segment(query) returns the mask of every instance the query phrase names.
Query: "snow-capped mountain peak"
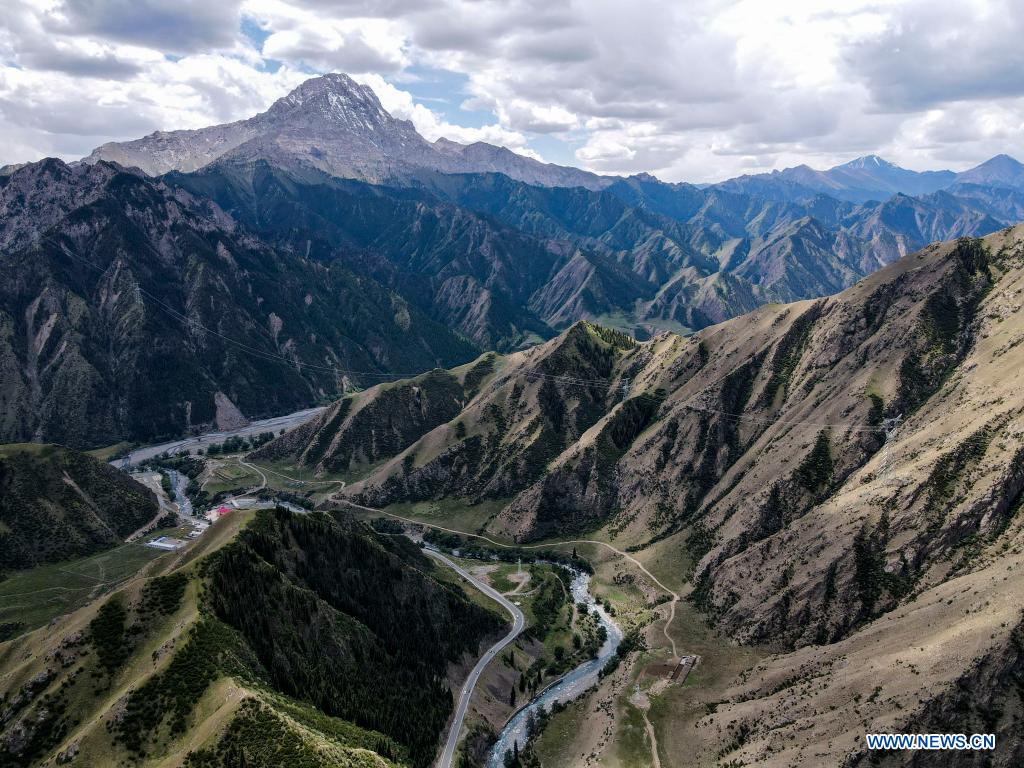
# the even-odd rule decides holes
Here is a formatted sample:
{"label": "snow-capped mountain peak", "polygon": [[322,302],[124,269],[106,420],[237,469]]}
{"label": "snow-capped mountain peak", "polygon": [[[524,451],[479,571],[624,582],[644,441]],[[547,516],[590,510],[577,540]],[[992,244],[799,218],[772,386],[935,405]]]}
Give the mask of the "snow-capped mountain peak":
{"label": "snow-capped mountain peak", "polygon": [[898,166],[875,154],[862,156],[836,167],[842,168],[862,170],[889,169],[898,169]]}

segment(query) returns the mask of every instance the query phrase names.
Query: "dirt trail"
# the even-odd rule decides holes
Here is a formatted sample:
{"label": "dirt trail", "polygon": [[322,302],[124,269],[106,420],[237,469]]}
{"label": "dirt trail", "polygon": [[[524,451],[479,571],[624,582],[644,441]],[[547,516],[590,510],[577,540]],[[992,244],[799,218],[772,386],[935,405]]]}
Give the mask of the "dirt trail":
{"label": "dirt trail", "polygon": [[630,696],[629,702],[640,711],[645,725],[645,731],[650,744],[651,756],[651,765],[655,768],[661,768],[660,758],[658,752],[658,744],[656,734],[652,724],[648,717],[647,712],[650,707],[650,700],[647,693],[638,689]]}
{"label": "dirt trail", "polygon": [[[516,587],[512,590],[504,593],[505,596],[519,595],[522,594],[522,590],[530,583],[530,572],[524,572],[521,574],[510,574],[506,577],[516,582]],[[513,578],[514,576],[518,576],[518,578]]]}
{"label": "dirt trail", "polygon": [[258,471],[266,472],[291,482],[306,485],[322,485],[339,484],[343,489],[346,484],[344,480],[337,479],[327,480],[306,480],[295,478],[281,472],[270,469],[266,467],[259,468],[256,464],[245,463],[240,459],[240,463],[244,463],[245,466],[250,467]]}
{"label": "dirt trail", "polygon": [[261,485],[254,490],[251,490],[247,493],[242,495],[248,495],[262,489],[266,488],[268,481],[266,476],[262,470],[258,467],[245,461],[244,459],[238,458],[237,460],[239,465],[252,470],[258,474],[261,478]]}

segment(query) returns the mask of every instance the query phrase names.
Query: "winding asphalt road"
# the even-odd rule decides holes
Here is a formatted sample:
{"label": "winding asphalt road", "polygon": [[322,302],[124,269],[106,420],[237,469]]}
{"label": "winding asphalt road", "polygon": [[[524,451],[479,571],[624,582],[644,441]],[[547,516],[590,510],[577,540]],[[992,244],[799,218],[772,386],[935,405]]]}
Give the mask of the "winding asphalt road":
{"label": "winding asphalt road", "polygon": [[525,618],[521,610],[492,587],[476,578],[443,554],[426,547],[423,551],[428,555],[440,561],[464,578],[487,596],[502,605],[513,617],[513,627],[507,635],[494,645],[480,658],[463,685],[449,731],[444,750],[436,764],[436,768],[451,768],[457,743],[473,692],[482,673],[488,664],[524,630]]}

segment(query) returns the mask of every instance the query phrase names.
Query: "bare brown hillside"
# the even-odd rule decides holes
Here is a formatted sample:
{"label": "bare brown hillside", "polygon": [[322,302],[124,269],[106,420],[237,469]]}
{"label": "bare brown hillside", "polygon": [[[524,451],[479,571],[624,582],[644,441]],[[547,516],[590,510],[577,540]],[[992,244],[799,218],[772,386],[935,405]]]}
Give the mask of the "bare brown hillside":
{"label": "bare brown hillside", "polygon": [[[510,499],[489,529],[523,539],[606,525],[622,542],[636,546],[664,536],[686,536],[695,560],[696,599],[739,639],[785,638],[795,644],[832,639],[949,572],[963,552],[964,539],[1000,529],[1020,486],[1013,470],[1016,446],[996,435],[1013,434],[1016,407],[1012,392],[990,393],[989,369],[997,380],[1009,382],[1017,357],[1012,326],[1018,264],[1014,235],[1002,234],[983,241],[961,240],[912,255],[833,298],[764,308],[686,339],[669,334],[635,345],[582,323],[552,342],[504,359],[501,372],[458,415],[435,427],[345,493],[372,504],[450,496]],[[905,419],[886,451],[883,421],[901,415]]]}
{"label": "bare brown hillside", "polygon": [[[1007,733],[1005,755],[1015,754],[1020,672],[1020,493],[1024,485],[1024,397],[1016,383],[1024,351],[1024,227],[934,246],[901,260],[832,298],[765,307],[687,338],[665,334],[643,344],[584,322],[548,343],[496,361],[498,371],[456,415],[424,433],[342,493],[372,506],[415,500],[498,500],[500,512],[477,520],[482,530],[523,540],[584,531],[636,550],[677,542],[679,576],[690,580],[690,597],[722,632],[736,641],[788,648],[724,687],[700,692],[709,707],[702,719],[682,717],[663,740],[682,766],[696,743],[704,763],[816,765],[862,761],[863,732],[916,728]],[[690,712],[674,692],[671,705]]]}

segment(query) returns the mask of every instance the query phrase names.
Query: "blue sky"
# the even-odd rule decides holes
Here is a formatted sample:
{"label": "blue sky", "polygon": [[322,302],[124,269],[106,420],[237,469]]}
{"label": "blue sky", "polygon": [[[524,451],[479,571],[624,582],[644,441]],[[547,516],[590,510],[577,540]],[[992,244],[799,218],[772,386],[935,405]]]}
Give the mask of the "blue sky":
{"label": "blue sky", "polygon": [[915,169],[965,168],[1000,152],[1021,155],[1024,132],[1024,4],[1007,0],[833,0],[827,3],[804,0],[692,0],[684,4],[653,0],[370,0],[7,0],[0,28],[0,164],[54,155],[73,160],[105,141],[130,139],[158,129],[192,128],[251,116],[313,74],[340,70],[373,87],[388,110],[414,123],[428,139],[486,140],[538,158],[607,173],[651,172],[667,180],[707,181],[805,163],[824,168],[870,152]]}

